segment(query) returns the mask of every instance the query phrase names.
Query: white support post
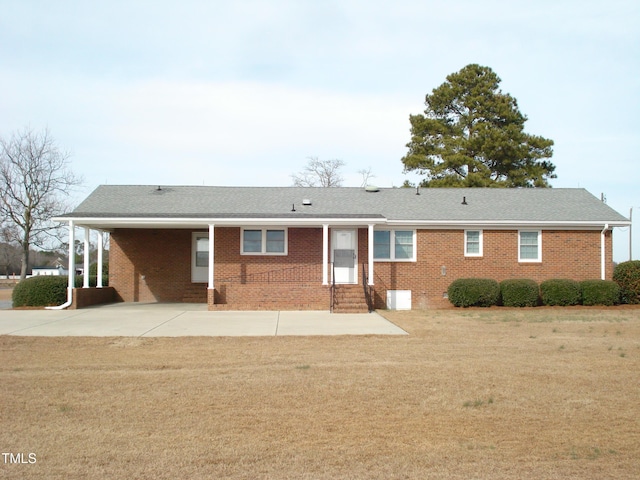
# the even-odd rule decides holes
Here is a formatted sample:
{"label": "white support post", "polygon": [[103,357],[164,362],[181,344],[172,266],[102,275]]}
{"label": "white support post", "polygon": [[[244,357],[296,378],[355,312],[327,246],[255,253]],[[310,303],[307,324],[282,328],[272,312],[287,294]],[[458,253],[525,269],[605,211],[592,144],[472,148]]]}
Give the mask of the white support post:
{"label": "white support post", "polygon": [[368,285],[373,287],[374,283],[374,225],[369,223],[368,228]]}
{"label": "white support post", "polygon": [[89,266],[90,234],[90,230],[87,226],[84,229],[84,261],[83,284],[83,288],[89,288]]}
{"label": "white support post", "polygon": [[75,286],[75,226],[73,220],[69,220],[69,249],[68,270],[69,268],[68,277],[68,302],[70,305],[72,298],[72,293]]}
{"label": "white support post", "polygon": [[214,283],[214,271],[215,267],[214,262],[214,244],[215,246],[214,235],[215,225],[210,223],[209,228],[209,240],[208,263],[208,289],[212,290],[215,288]]}
{"label": "white support post", "polygon": [[328,236],[329,224],[323,224],[322,245],[322,285],[328,285]]}
{"label": "white support post", "polygon": [[606,248],[606,233],[610,226],[606,223],[601,233],[601,280],[606,280],[606,254],[605,256]]}
{"label": "white support post", "polygon": [[104,240],[102,231],[98,231],[98,241],[97,264],[97,279],[96,284],[97,288],[103,288],[102,274],[103,266],[103,240]]}

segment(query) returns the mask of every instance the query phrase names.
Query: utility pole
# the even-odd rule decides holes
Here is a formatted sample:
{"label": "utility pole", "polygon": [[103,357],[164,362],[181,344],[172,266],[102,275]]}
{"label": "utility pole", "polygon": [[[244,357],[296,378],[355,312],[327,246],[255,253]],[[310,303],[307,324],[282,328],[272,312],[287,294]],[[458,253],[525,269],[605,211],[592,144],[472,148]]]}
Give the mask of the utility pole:
{"label": "utility pole", "polygon": [[630,223],[629,228],[629,261],[633,260],[632,253],[632,215],[633,207],[630,207],[630,212],[629,219]]}

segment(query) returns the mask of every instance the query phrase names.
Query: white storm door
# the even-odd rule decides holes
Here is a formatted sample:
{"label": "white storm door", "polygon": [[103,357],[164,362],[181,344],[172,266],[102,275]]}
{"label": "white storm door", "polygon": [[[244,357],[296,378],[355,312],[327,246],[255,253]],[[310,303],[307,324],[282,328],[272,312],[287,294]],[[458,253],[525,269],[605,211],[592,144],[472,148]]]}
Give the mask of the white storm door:
{"label": "white storm door", "polygon": [[352,284],[357,282],[357,230],[332,230],[332,259],[334,267],[335,283],[346,284]]}
{"label": "white storm door", "polygon": [[207,232],[199,232],[192,235],[192,244],[191,279],[192,283],[204,283],[208,281],[209,257],[209,238]]}

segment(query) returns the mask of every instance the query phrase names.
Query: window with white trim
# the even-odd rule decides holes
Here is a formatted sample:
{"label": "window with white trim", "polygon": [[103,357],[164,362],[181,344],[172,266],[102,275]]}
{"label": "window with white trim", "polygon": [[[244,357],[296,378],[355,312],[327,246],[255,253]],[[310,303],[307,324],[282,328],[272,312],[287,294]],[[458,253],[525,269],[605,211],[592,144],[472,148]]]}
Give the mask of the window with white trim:
{"label": "window with white trim", "polygon": [[381,261],[415,261],[416,242],[415,230],[374,230],[374,259]]}
{"label": "window with white trim", "polygon": [[195,267],[208,267],[209,263],[209,239],[208,234],[195,234],[194,243],[195,241]]}
{"label": "window with white trim", "polygon": [[262,229],[254,228],[243,228],[241,232],[241,254],[246,255],[287,255],[287,229],[269,228]]}
{"label": "window with white trim", "polygon": [[464,235],[464,252],[465,256],[472,257],[479,257],[483,256],[483,230],[465,230]]}
{"label": "window with white trim", "polygon": [[518,242],[518,260],[521,262],[541,262],[541,231],[537,230],[535,231],[519,231]]}

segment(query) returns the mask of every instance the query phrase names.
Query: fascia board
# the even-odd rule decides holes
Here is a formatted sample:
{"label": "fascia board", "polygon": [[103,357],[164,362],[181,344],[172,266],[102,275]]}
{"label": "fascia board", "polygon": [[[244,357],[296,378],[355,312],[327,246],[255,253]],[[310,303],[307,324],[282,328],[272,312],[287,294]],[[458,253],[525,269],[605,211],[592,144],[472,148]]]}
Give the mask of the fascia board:
{"label": "fascia board", "polygon": [[387,224],[391,226],[412,226],[424,229],[433,229],[452,228],[459,229],[472,228],[497,229],[532,228],[558,228],[572,230],[588,229],[601,230],[606,224],[610,227],[627,227],[632,223],[628,221],[609,221],[605,220],[599,221],[515,221],[511,220],[505,221],[427,221],[405,220],[387,220]]}
{"label": "fascia board", "polygon": [[359,217],[353,218],[332,217],[320,218],[237,218],[168,218],[146,217],[54,217],[53,221],[64,223],[71,221],[77,226],[100,226],[104,228],[202,228],[210,224],[222,226],[250,226],[257,225],[300,226],[320,226],[325,224],[334,225],[354,225],[385,224],[387,220],[381,217],[363,218]]}
{"label": "fascia board", "polygon": [[267,225],[290,226],[351,225],[353,226],[366,225],[410,226],[423,229],[436,229],[449,228],[462,229],[467,228],[504,229],[523,228],[601,229],[606,225],[610,227],[627,227],[631,225],[630,221],[515,221],[458,221],[444,220],[440,221],[400,220],[391,220],[381,217],[362,218],[336,217],[314,218],[241,218],[168,218],[146,217],[54,217],[52,221],[64,223],[72,221],[78,226],[98,226],[102,228],[202,228],[210,224],[222,226],[240,226]]}

